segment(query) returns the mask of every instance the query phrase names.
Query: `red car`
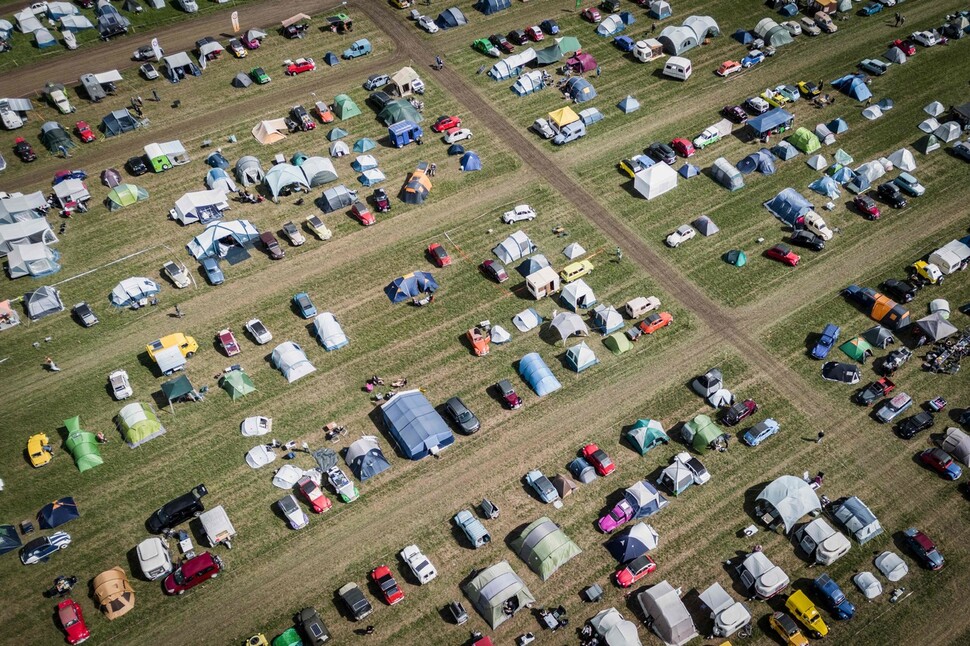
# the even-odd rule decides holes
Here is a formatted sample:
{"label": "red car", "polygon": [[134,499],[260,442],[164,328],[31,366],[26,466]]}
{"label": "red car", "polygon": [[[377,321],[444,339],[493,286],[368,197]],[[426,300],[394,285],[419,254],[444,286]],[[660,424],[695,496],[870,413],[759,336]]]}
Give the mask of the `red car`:
{"label": "red car", "polygon": [[67,642],[72,645],[79,644],[85,641],[90,637],[90,633],[85,624],[81,607],[72,598],[67,598],[59,603],[57,608],[58,612],[58,618],[62,627],[66,633]]}
{"label": "red car", "polygon": [[616,572],[615,576],[617,584],[623,588],[628,588],[641,579],[656,570],[657,566],[654,560],[645,553]]}
{"label": "red car", "polygon": [[544,34],[539,26],[535,25],[535,26],[526,27],[525,32],[528,39],[534,42],[541,42],[544,38]]}
{"label": "red car", "polygon": [[774,260],[793,267],[796,267],[801,257],[796,254],[786,245],[780,243],[765,251],[764,254],[767,258]]}
{"label": "red car", "polygon": [[450,256],[443,246],[438,243],[433,243],[426,249],[429,256],[437,267],[442,268],[450,265],[452,261]]}
{"label": "red car", "polygon": [[220,558],[208,552],[203,553],[185,561],[174,571],[165,578],[163,587],[166,594],[172,595],[177,594],[181,595],[186,591],[212,578],[217,577],[223,566]]}
{"label": "red car", "polygon": [[311,58],[300,58],[294,61],[284,61],[285,74],[291,76],[300,74],[306,72],[316,70],[315,61]]}
{"label": "red car", "polygon": [[670,143],[671,148],[678,154],[686,158],[688,158],[695,154],[695,149],[693,145],[689,140],[682,138],[675,138]]}
{"label": "red car", "polygon": [[77,135],[83,143],[88,143],[93,141],[97,138],[89,126],[85,121],[78,121],[75,127]]}
{"label": "red car", "polygon": [[432,126],[432,130],[439,133],[455,128],[460,128],[462,123],[460,118],[456,116],[440,116]]}
{"label": "red car", "polygon": [[637,325],[643,334],[651,334],[660,329],[670,325],[672,322],[672,315],[668,312],[653,312]]}
{"label": "red car", "polygon": [[933,447],[925,450],[919,454],[919,458],[922,463],[930,467],[936,471],[942,476],[950,480],[956,480],[961,476],[962,472],[960,467],[949,454],[942,449]]}
{"label": "red car", "polygon": [[328,511],[332,506],[332,501],[323,493],[321,489],[313,480],[308,477],[303,477],[297,483],[297,489],[299,493],[311,507],[315,513],[322,513]]}
{"label": "red car", "polygon": [[854,206],[869,220],[876,220],[881,217],[881,213],[874,200],[866,195],[860,194],[853,199]]}
{"label": "red car", "polygon": [[605,477],[614,472],[616,467],[611,458],[601,449],[595,443],[591,443],[582,448],[582,455],[594,468],[598,475]]}
{"label": "red car", "polygon": [[370,579],[379,586],[384,597],[385,602],[389,605],[394,605],[404,599],[404,593],[397,584],[389,568],[385,565],[381,565],[375,569],[370,574]]}
{"label": "red car", "polygon": [[916,52],[916,48],[915,44],[907,39],[897,39],[892,42],[890,46],[894,46],[898,48],[903,51],[906,56],[913,56]]}
{"label": "red car", "polygon": [[376,218],[364,202],[360,201],[356,201],[351,208],[351,215],[356,219],[364,226],[369,226],[376,223]]}
{"label": "red car", "polygon": [[582,18],[592,23],[598,23],[601,19],[601,15],[598,9],[593,7],[589,7],[582,12],[581,15]]}
{"label": "red car", "polygon": [[522,401],[520,397],[515,391],[511,383],[507,380],[502,379],[495,384],[495,388],[502,398],[503,401],[510,410],[515,410],[521,407]]}

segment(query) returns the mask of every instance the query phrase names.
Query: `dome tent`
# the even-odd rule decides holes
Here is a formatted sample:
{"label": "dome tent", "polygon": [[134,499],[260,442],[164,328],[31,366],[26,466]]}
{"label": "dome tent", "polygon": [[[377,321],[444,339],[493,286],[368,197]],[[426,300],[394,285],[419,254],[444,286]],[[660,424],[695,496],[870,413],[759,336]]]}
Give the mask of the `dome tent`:
{"label": "dome tent", "polygon": [[147,278],[139,277],[133,277],[125,279],[118,283],[112,291],[109,298],[111,303],[117,307],[130,307],[138,302],[149,298],[156,295],[160,292],[160,286],[155,282]]}
{"label": "dome tent", "polygon": [[131,449],[160,436],[166,432],[152,408],[144,404],[134,402],[123,407],[117,417],[117,424],[126,442]]}
{"label": "dome tent", "polygon": [[389,469],[390,465],[383,453],[375,436],[363,436],[351,444],[345,455],[345,461],[357,478],[363,482]]}
{"label": "dome tent", "polygon": [[243,156],[237,161],[234,172],[238,181],[244,186],[251,186],[262,182],[264,178],[264,172],[258,159],[253,156]]}
{"label": "dome tent", "polygon": [[587,346],[585,342],[579,344],[570,348],[565,354],[564,360],[568,368],[579,373],[599,363],[599,361],[592,349]]}
{"label": "dome tent", "polygon": [[670,440],[669,436],[665,433],[662,425],[659,421],[652,419],[639,419],[625,432],[624,436],[630,445],[642,455],[646,454],[650,449],[659,444],[669,444]]}
{"label": "dome tent", "polygon": [[353,100],[347,94],[341,94],[336,96],[334,100],[333,109],[337,117],[342,120],[346,120],[352,117],[357,116],[362,114],[361,110]]}
{"label": "dome tent", "polygon": [[520,611],[535,603],[536,599],[522,580],[511,567],[507,561],[502,561],[483,570],[462,587],[463,591],[476,609],[493,630]]}
{"label": "dome tent", "polygon": [[476,152],[472,151],[467,151],[462,155],[460,162],[460,170],[464,172],[478,171],[482,168],[480,159]]}
{"label": "dome tent", "polygon": [[516,552],[543,581],[548,580],[550,576],[574,557],[583,552],[549,517],[542,517],[527,526],[510,544],[511,549]]}
{"label": "dome tent", "polygon": [[659,535],[652,526],[641,521],[623,533],[616,536],[606,543],[606,547],[610,554],[620,563],[627,563],[656,548],[659,543]]}

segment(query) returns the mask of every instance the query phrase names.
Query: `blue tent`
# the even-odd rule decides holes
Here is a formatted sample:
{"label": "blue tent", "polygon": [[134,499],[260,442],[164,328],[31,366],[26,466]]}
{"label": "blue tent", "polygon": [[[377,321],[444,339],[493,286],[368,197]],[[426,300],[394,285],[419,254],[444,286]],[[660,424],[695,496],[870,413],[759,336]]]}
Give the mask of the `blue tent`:
{"label": "blue tent", "polygon": [[535,254],[527,258],[516,267],[516,271],[524,278],[529,276],[545,267],[551,266],[548,260],[543,254]]}
{"label": "blue tent", "polygon": [[829,198],[837,198],[842,194],[838,184],[833,178],[826,175],[823,175],[809,185],[809,188],[814,191]]}
{"label": "blue tent", "polygon": [[460,161],[460,170],[466,172],[477,171],[481,170],[482,167],[480,159],[476,152],[472,151],[469,151],[464,153]]}
{"label": "blue tent", "polygon": [[652,19],[660,20],[668,18],[672,16],[672,10],[670,4],[664,0],[654,0],[649,3],[649,9],[648,14]]}
{"label": "blue tent", "polygon": [[324,56],[324,62],[329,66],[334,66],[339,63],[339,59],[335,53],[331,52],[327,52]]}
{"label": "blue tent", "polygon": [[64,524],[80,516],[76,503],[72,497],[65,497],[54,501],[42,507],[37,516],[39,523],[40,529],[52,529]]}
{"label": "blue tent", "polygon": [[620,563],[627,563],[647,553],[655,543],[655,537],[648,527],[642,523],[638,523],[625,531],[609,540],[606,545],[608,552]]}
{"label": "blue tent", "polygon": [[365,137],[356,141],[353,146],[353,151],[360,153],[366,152],[375,148],[376,148],[375,142],[369,138]]}
{"label": "blue tent", "polygon": [[781,8],[779,11],[780,14],[785,17],[790,17],[795,16],[798,12],[798,6],[794,3],[789,3]]}
{"label": "blue tent", "polygon": [[848,130],[848,125],[845,120],[841,116],[831,121],[827,126],[830,131],[835,134],[840,134]]}
{"label": "blue tent", "polygon": [[754,36],[749,31],[742,29],[737,29],[732,36],[732,37],[739,42],[744,45],[746,45],[750,43],[754,40]]}
{"label": "blue tent", "polygon": [[438,450],[454,443],[454,436],[447,424],[421,392],[417,390],[412,390],[398,393],[381,406],[383,420],[389,434],[404,457],[413,460],[419,460]]}
{"label": "blue tent", "polygon": [[855,194],[860,194],[867,190],[871,187],[871,183],[865,175],[858,174],[849,182],[845,185],[846,189]]}
{"label": "blue tent", "polygon": [[618,103],[617,106],[621,111],[628,114],[641,108],[640,104],[635,98],[630,95],[628,95]]}
{"label": "blue tent", "polygon": [[13,525],[0,525],[0,555],[1,555],[19,548],[22,544],[16,529]]}
{"label": "blue tent", "polygon": [[511,0],[478,0],[474,6],[474,8],[486,15],[490,15],[507,9],[511,7]]}
{"label": "blue tent", "polygon": [[583,103],[596,98],[597,94],[591,83],[582,77],[575,76],[568,79],[563,88],[563,92],[568,94],[576,103]]}
{"label": "blue tent", "polygon": [[745,174],[756,171],[769,176],[775,172],[774,157],[771,152],[763,148],[762,149],[745,157],[736,164],[737,169]]}
{"label": "blue tent", "polygon": [[763,205],[777,218],[788,225],[792,226],[809,211],[814,207],[811,202],[802,196],[799,192],[792,188],[785,188],[777,195]]}
{"label": "blue tent", "polygon": [[370,187],[386,180],[386,177],[383,172],[376,168],[364,171],[356,178],[363,186]]}
{"label": "blue tent", "polygon": [[458,7],[450,7],[439,14],[435,21],[438,27],[444,30],[466,25],[468,24],[467,18]]}
{"label": "blue tent", "polygon": [[301,151],[298,151],[293,154],[290,160],[291,165],[299,167],[310,157],[307,154]]}
{"label": "blue tent", "polygon": [[700,170],[698,167],[688,163],[684,163],[678,171],[679,174],[686,179],[692,178],[700,174]]}
{"label": "blue tent", "polygon": [[464,153],[465,149],[459,144],[456,143],[451,145],[448,149],[447,154],[451,156],[460,155]]}
{"label": "blue tent", "polygon": [[831,174],[832,179],[836,182],[843,185],[853,180],[856,176],[856,174],[853,170],[846,166],[842,166],[836,169]]}
{"label": "blue tent", "polygon": [[427,293],[433,293],[438,289],[438,285],[431,274],[427,272],[417,271],[396,279],[383,289],[392,303],[399,303],[414,297],[422,296]]}
{"label": "blue tent", "polygon": [[351,444],[344,459],[356,477],[363,482],[389,469],[390,465],[374,437],[365,436]]}
{"label": "blue tent", "polygon": [[562,387],[560,383],[556,378],[538,353],[533,352],[523,357],[520,361],[518,367],[518,371],[520,375],[529,385],[538,396],[542,397],[558,390]]}
{"label": "blue tent", "polygon": [[872,97],[871,91],[865,81],[865,75],[861,74],[850,74],[834,80],[830,83],[833,87],[840,90],[845,94],[858,101],[864,101]]}
{"label": "blue tent", "polygon": [[227,169],[231,166],[228,161],[220,151],[217,151],[210,154],[206,157],[205,161],[210,167],[223,169]]}

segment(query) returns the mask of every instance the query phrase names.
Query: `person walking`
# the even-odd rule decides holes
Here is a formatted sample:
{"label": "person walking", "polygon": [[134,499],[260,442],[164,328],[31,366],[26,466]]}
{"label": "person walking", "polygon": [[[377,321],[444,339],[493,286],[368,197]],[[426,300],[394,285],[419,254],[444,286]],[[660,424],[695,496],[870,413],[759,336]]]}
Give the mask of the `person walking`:
{"label": "person walking", "polygon": [[818,444],[822,443],[823,439],[824,439],[825,435],[824,431],[819,431],[817,435],[816,444]]}
{"label": "person walking", "polygon": [[616,261],[618,262],[622,261],[623,255],[621,248],[617,246],[615,251]]}
{"label": "person walking", "polygon": [[897,27],[900,25],[901,15],[897,10],[894,15],[895,21],[895,25],[893,25]]}
{"label": "person walking", "polygon": [[432,178],[436,176],[437,167],[436,163],[431,163],[429,169],[429,174]]}
{"label": "person walking", "polygon": [[184,316],[178,304],[176,304],[174,310],[175,308],[175,316],[180,319]]}

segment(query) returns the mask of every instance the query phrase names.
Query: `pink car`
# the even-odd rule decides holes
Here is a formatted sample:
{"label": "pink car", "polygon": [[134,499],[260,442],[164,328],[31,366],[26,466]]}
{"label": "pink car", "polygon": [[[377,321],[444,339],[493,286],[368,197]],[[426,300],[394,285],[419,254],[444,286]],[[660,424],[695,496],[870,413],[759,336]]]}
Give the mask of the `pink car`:
{"label": "pink car", "polygon": [[605,533],[609,534],[633,518],[635,513],[630,503],[624,499],[617,503],[615,507],[606,515],[600,518],[597,523],[600,530]]}

